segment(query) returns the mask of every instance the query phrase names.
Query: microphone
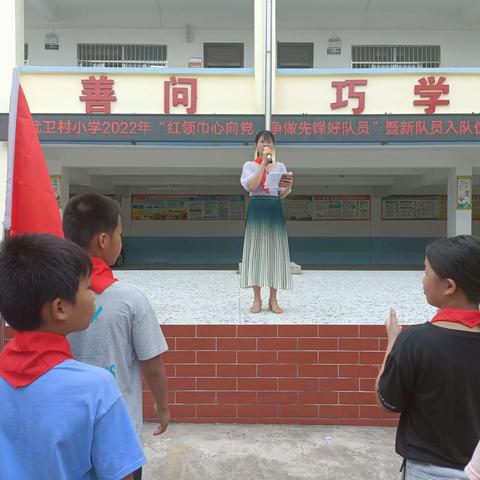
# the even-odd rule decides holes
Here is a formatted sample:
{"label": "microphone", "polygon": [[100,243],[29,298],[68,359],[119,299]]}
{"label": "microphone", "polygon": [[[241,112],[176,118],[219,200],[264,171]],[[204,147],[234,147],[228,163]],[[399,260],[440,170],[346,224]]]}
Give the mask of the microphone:
{"label": "microphone", "polygon": [[269,163],[272,163],[273,159],[272,160],[272,156],[269,152],[267,155],[267,159]]}

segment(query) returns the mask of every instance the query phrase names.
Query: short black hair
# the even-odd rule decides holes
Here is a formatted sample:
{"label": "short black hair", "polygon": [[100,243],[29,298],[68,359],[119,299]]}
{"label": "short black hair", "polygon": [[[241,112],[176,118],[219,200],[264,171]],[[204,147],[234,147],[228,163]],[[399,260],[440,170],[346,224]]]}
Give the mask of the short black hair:
{"label": "short black hair", "polygon": [[255,139],[255,145],[261,140],[270,140],[274,145],[275,143],[275,138],[273,133],[269,130],[261,130],[256,134]]}
{"label": "short black hair", "polygon": [[4,239],[0,248],[0,313],[8,324],[18,331],[38,330],[43,322],[41,315],[41,310],[44,305],[58,298],[64,299],[73,304],[78,290],[81,277],[89,277],[92,268],[91,261],[87,253],[73,242],[52,235],[42,234],[27,234]]}
{"label": "short black hair", "polygon": [[112,234],[118,224],[118,220],[121,213],[121,208],[118,202],[113,199],[101,194],[92,192],[78,195],[69,200],[65,208],[63,215],[63,226],[65,237],[76,243],[85,249],[89,249],[94,236],[100,233],[105,233]]}
{"label": "short black hair", "polygon": [[462,235],[454,237],[439,239],[430,244],[426,250],[426,257],[434,272],[441,278],[449,278],[455,281],[457,287],[461,289],[472,303],[480,304],[480,240],[475,237],[467,235]]}

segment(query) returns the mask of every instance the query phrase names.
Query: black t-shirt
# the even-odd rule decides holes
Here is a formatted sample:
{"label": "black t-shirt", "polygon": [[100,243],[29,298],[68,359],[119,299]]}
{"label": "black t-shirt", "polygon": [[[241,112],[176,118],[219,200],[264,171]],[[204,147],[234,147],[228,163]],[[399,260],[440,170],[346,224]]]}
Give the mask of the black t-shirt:
{"label": "black t-shirt", "polygon": [[378,393],[383,405],[391,411],[401,413],[396,439],[396,452],[404,458],[440,466],[461,469],[468,463],[480,438],[480,333],[453,330],[440,327],[427,323],[410,327],[399,335],[390,354],[387,359],[384,372],[380,379]]}

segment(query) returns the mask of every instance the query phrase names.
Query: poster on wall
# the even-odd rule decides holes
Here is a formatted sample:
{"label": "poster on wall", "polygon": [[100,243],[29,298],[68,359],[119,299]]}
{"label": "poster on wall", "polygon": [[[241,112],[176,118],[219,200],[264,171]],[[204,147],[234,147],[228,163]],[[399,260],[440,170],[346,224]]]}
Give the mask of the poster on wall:
{"label": "poster on wall", "polygon": [[443,195],[435,195],[433,196],[406,196],[386,197],[382,199],[382,220],[446,220],[447,216],[447,197]]}
{"label": "poster on wall", "polygon": [[457,176],[457,191],[456,210],[472,210],[472,176]]}
{"label": "poster on wall", "polygon": [[131,216],[132,220],[242,220],[244,217],[244,197],[241,195],[178,195],[149,194],[145,195],[132,195],[131,200]]}
{"label": "poster on wall", "polygon": [[313,200],[312,196],[292,195],[285,198],[284,203],[285,214],[286,220],[293,221],[311,221],[313,218]]}
{"label": "poster on wall", "polygon": [[318,195],[313,197],[313,219],[316,220],[370,220],[370,195],[364,195],[356,196],[350,195]]}
{"label": "poster on wall", "polygon": [[50,175],[50,177],[55,196],[57,203],[58,208],[61,209],[61,175]]}

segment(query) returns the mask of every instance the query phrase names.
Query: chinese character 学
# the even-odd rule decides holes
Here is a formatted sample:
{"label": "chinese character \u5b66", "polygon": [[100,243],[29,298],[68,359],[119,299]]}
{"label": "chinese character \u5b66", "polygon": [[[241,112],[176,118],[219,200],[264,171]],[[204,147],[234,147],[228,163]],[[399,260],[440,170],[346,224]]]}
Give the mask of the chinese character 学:
{"label": "chinese character \u5b66", "polygon": [[433,75],[426,78],[422,78],[418,80],[418,85],[415,85],[414,90],[414,94],[420,96],[421,100],[414,100],[413,105],[416,106],[425,106],[424,110],[426,114],[431,114],[435,113],[436,107],[444,105],[444,106],[449,105],[450,101],[449,99],[440,99],[441,96],[449,93],[449,85],[445,83],[446,77],[442,76],[441,75],[437,81]]}
{"label": "chinese character \u5b66", "polygon": [[114,81],[105,76],[101,75],[98,79],[91,75],[88,79],[81,80],[83,87],[82,93],[83,95],[79,97],[79,100],[86,103],[86,114],[111,114],[111,102],[117,101],[113,87]]}
{"label": "chinese character \u5b66", "polygon": [[366,86],[368,81],[365,79],[350,79],[352,80],[338,81],[332,81],[331,86],[336,89],[336,101],[330,104],[331,109],[333,110],[345,107],[348,105],[348,100],[343,98],[343,90],[348,87],[348,99],[357,99],[358,101],[357,107],[352,109],[352,114],[360,114],[364,111],[365,105],[365,92],[359,92],[354,89],[358,86]]}
{"label": "chinese character \u5b66", "polygon": [[195,114],[197,107],[197,79],[189,78],[177,78],[173,75],[170,79],[164,82],[164,113],[169,114],[171,107],[184,106],[187,114]]}

